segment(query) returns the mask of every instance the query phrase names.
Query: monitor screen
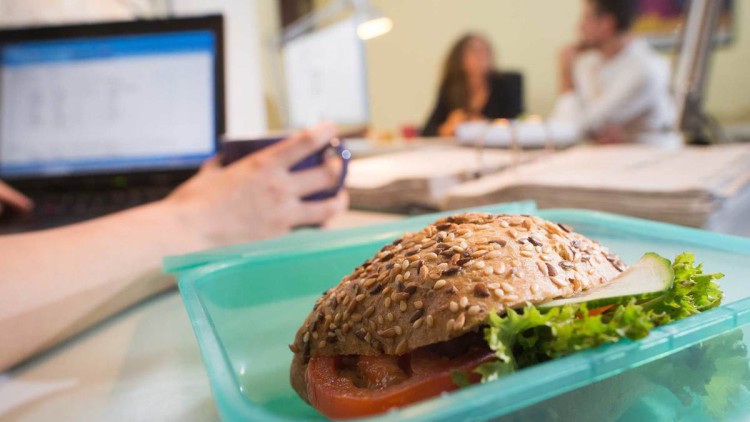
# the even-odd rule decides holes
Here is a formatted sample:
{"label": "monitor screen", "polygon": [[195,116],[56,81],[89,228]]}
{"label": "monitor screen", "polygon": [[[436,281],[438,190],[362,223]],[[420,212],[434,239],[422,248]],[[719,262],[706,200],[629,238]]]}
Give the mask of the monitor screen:
{"label": "monitor screen", "polygon": [[42,175],[73,175],[91,173],[108,173],[144,169],[169,169],[192,168],[216,152],[215,75],[216,38],[210,29],[176,32],[10,42],[0,45],[0,176],[8,178]]}
{"label": "monitor screen", "polygon": [[369,119],[367,80],[363,42],[357,37],[355,20],[347,20],[292,40],[285,45],[283,53],[288,108],[289,127],[302,128],[326,120],[342,125],[358,125],[366,123]]}

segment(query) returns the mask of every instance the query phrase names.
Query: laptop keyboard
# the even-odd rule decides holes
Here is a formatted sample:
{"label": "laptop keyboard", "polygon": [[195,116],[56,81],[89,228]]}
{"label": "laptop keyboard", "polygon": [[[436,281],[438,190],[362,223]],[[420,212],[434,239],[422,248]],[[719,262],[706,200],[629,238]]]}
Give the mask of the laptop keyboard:
{"label": "laptop keyboard", "polygon": [[6,215],[1,217],[0,232],[8,233],[47,228],[73,223],[102,216],[162,199],[168,195],[172,188],[167,186],[155,186],[124,189],[73,192],[69,193],[43,192],[29,193],[35,204],[34,210],[29,215]]}
{"label": "laptop keyboard", "polygon": [[34,196],[35,206],[34,215],[38,217],[61,216],[76,216],[103,215],[161,199],[169,193],[169,188],[163,187],[150,187],[135,189],[124,189],[108,191],[87,191],[68,194],[48,193]]}

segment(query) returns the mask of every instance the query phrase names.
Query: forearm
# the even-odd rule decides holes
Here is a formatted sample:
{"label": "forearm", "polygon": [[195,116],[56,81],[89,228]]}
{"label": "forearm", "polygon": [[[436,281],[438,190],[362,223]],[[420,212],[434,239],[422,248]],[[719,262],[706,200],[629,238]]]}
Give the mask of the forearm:
{"label": "forearm", "polygon": [[619,81],[617,85],[610,87],[599,97],[594,101],[588,104],[583,114],[584,125],[588,130],[597,132],[608,124],[621,125],[644,113],[650,108],[653,101],[654,90],[649,87],[648,82],[642,75],[632,74],[625,79]]}
{"label": "forearm", "polygon": [[577,46],[571,45],[562,49],[559,57],[558,66],[559,92],[562,95],[571,92],[575,89],[574,80],[574,71],[576,59],[579,50]]}
{"label": "forearm", "polygon": [[559,82],[560,83],[559,90],[559,94],[563,94],[574,91],[573,75],[572,68],[569,66],[566,67],[562,67],[560,71]]}
{"label": "forearm", "polygon": [[181,215],[166,202],[159,202],[115,215],[68,227],[34,233],[0,237],[0,345],[0,371],[5,369],[51,346],[138,301],[172,285],[172,281],[160,272],[161,256],[182,253],[210,246],[179,220]]}

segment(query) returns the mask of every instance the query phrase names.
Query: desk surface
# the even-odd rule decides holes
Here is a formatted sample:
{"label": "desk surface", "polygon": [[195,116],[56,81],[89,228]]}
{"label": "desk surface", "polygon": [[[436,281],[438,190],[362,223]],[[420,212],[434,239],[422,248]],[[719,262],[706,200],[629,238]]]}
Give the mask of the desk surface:
{"label": "desk surface", "polygon": [[[17,421],[134,421],[147,420],[170,421],[210,421],[219,419],[192,329],[178,292],[173,290],[155,297],[117,316],[8,373],[0,374],[0,420]],[[393,215],[351,211],[332,221],[331,227],[350,227],[377,223],[400,218]]]}

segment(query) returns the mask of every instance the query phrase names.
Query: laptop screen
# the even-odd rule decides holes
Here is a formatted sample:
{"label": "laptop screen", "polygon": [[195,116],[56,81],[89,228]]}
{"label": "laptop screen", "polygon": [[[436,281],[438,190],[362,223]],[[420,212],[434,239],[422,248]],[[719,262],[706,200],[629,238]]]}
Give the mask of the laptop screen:
{"label": "laptop screen", "polygon": [[193,168],[216,152],[215,75],[216,34],[209,30],[188,30],[177,32],[11,42],[0,45],[0,177],[8,178]]}

